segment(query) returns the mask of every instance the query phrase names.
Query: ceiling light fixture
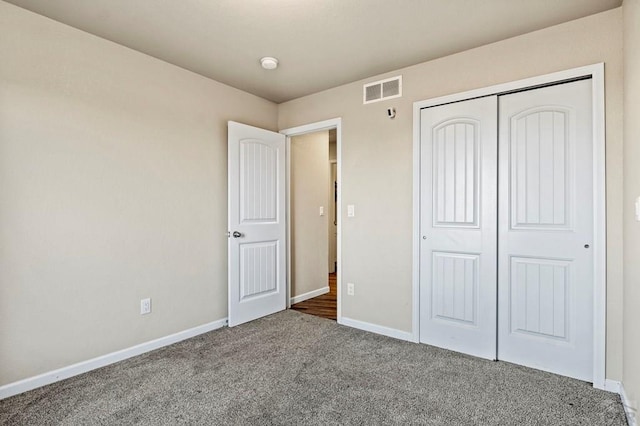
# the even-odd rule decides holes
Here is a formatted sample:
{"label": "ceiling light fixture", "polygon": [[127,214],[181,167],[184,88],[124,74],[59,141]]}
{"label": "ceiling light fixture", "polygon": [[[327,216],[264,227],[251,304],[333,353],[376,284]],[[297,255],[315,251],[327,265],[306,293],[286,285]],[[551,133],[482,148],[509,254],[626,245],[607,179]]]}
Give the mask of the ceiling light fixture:
{"label": "ceiling light fixture", "polygon": [[260,59],[261,67],[267,70],[272,70],[277,68],[278,66],[278,61],[276,58],[272,57],[264,57]]}

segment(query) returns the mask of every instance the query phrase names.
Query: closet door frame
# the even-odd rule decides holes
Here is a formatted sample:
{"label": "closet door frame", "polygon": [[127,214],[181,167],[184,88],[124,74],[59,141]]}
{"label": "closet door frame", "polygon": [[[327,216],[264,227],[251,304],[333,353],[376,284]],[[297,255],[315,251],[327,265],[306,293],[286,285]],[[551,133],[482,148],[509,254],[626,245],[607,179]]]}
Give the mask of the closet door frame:
{"label": "closet door frame", "polygon": [[586,78],[590,78],[592,86],[592,116],[594,189],[593,200],[594,222],[593,236],[594,262],[593,268],[594,286],[593,330],[594,334],[593,359],[593,384],[595,388],[609,390],[605,378],[606,332],[606,204],[605,181],[605,106],[604,83],[604,62],[577,68],[459,93],[416,102],[413,105],[413,241],[412,336],[413,342],[419,342],[420,332],[420,221],[421,214],[420,209],[421,182],[420,169],[421,158],[420,145],[421,125],[420,112],[424,108],[481,97],[504,94]]}

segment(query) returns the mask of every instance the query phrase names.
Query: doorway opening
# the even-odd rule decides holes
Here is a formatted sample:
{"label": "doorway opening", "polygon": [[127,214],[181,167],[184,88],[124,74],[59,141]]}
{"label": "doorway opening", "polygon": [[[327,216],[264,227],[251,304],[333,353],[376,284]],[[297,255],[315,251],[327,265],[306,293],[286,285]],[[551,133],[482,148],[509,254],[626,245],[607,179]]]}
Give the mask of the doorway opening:
{"label": "doorway opening", "polygon": [[288,306],[293,310],[329,319],[340,321],[340,256],[339,252],[340,230],[340,118],[282,131],[287,136],[287,187],[288,259],[287,266]]}

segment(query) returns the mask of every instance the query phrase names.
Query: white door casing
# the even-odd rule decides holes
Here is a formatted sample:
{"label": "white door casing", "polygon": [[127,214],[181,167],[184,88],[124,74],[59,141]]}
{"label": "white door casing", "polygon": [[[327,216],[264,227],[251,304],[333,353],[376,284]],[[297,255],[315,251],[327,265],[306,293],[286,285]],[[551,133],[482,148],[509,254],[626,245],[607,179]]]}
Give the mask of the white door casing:
{"label": "white door casing", "polygon": [[420,116],[421,138],[420,227],[420,342],[489,359],[496,359],[496,303],[497,281],[496,271],[497,173],[497,97],[492,96],[423,109]]}
{"label": "white door casing", "polygon": [[506,95],[499,97],[499,239],[499,305],[498,359],[504,360],[588,381],[593,380],[593,183],[593,138],[592,133],[591,80],[573,82]]}
{"label": "white door casing", "polygon": [[285,174],[285,135],[230,121],[228,125],[228,177],[229,181],[228,206],[229,243],[228,248],[229,269],[228,318],[229,326],[234,326],[286,309],[286,245]]}

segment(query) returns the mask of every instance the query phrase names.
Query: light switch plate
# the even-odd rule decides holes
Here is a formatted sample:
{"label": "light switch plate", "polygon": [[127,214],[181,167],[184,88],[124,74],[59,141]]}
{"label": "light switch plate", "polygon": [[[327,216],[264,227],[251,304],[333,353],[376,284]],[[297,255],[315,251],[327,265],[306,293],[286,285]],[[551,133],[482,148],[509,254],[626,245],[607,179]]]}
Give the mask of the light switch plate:
{"label": "light switch plate", "polygon": [[325,207],[321,206],[319,208],[319,214],[320,216],[324,216],[324,208]]}
{"label": "light switch plate", "polygon": [[347,208],[347,216],[350,217],[355,217],[355,209],[354,205],[348,205]]}
{"label": "light switch plate", "polygon": [[637,197],[635,201],[635,215],[636,221],[640,221],[640,197]]}

